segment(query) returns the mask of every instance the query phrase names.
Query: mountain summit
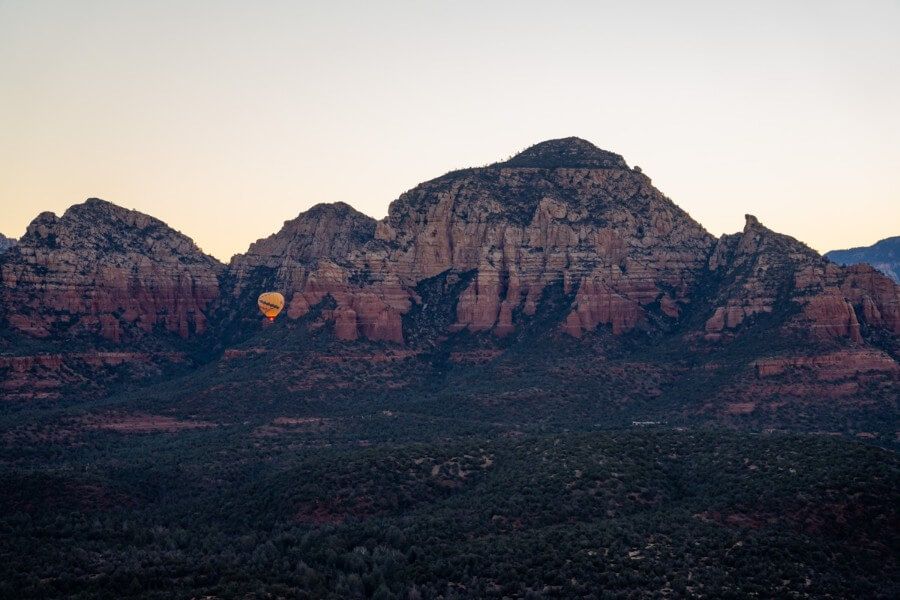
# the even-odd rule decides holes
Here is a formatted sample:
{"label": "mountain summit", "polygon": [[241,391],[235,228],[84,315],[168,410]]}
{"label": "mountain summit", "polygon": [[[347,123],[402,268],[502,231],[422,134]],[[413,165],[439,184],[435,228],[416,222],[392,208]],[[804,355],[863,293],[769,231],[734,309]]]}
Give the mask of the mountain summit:
{"label": "mountain summit", "polygon": [[8,332],[51,341],[101,338],[113,343],[134,344],[163,332],[184,338],[201,333],[206,329],[205,308],[218,294],[218,276],[222,267],[215,259],[202,253],[192,240],[151,216],[98,199],[92,198],[68,209],[61,217],[46,211],[34,219],[17,245],[3,254],[0,263],[0,317]]}
{"label": "mountain summit", "polygon": [[622,156],[601,149],[586,140],[576,137],[569,137],[545,141],[532,146],[504,162],[500,166],[513,167],[560,168],[615,168],[628,169],[627,165]]}

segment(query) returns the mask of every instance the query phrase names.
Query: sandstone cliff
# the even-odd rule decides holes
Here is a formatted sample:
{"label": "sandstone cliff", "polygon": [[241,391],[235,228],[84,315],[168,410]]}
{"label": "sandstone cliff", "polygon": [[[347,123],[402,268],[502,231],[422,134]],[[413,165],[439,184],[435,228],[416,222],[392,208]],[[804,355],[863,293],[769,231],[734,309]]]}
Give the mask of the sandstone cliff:
{"label": "sandstone cliff", "polygon": [[[886,397],[897,381],[900,331],[900,287],[868,266],[838,267],[793,238],[773,232],[748,215],[744,231],[716,239],[654,187],[648,177],[618,156],[575,137],[539,143],[505,162],[452,172],[414,187],[392,203],[387,216],[378,222],[342,203],[314,206],[223,266],[201,252],[190,240],[153,218],[94,199],[73,207],[60,218],[46,212],[34,220],[19,245],[0,256],[0,389],[10,397],[54,397],[72,385],[100,392],[112,369],[129,378],[158,373],[164,364],[191,364],[221,357],[220,368],[238,373],[258,355],[281,353],[269,375],[284,379],[287,393],[353,389],[361,380],[388,389],[410,385],[436,385],[433,379],[473,369],[513,390],[517,378],[536,373],[565,393],[574,388],[613,390],[618,403],[634,397],[710,403],[708,410],[722,410],[734,397],[755,398],[759,406],[782,406],[786,399],[824,398],[861,404],[873,393]],[[263,290],[280,290],[288,300],[283,317],[269,327],[257,315],[256,296]],[[555,348],[566,355],[540,357],[535,348]],[[243,389],[260,375],[249,367]],[[733,410],[743,415],[749,400]],[[530,389],[528,399],[547,393]],[[834,369],[841,361],[855,369]]]}
{"label": "sandstone cliff", "polygon": [[[318,207],[286,224],[280,233],[258,243],[230,265],[239,285],[254,267],[264,266],[275,274],[273,281],[288,294],[288,318],[301,317],[327,294],[338,303],[324,318],[333,320],[338,338],[404,341],[404,315],[422,302],[415,288],[432,277],[468,275],[471,281],[458,297],[443,299],[456,305],[456,319],[449,329],[508,335],[537,312],[546,287],[558,283],[571,298],[571,308],[560,328],[577,337],[603,323],[619,334],[642,325],[651,309],[676,319],[688,297],[696,273],[702,269],[715,239],[651,185],[649,178],[627,166],[623,158],[575,138],[540,143],[504,163],[454,172],[417,186],[392,203],[387,217],[376,224],[346,207]],[[300,249],[312,247],[327,251],[311,253]]]}
{"label": "sandstone cliff", "polygon": [[717,340],[725,336],[734,336],[751,316],[770,315],[780,322],[785,330],[816,340],[846,339],[859,344],[863,342],[864,333],[873,334],[882,331],[892,336],[900,335],[900,288],[888,278],[867,265],[839,267],[795,239],[773,232],[748,215],[743,233],[721,237],[709,261],[709,269],[716,274],[720,285],[713,299],[713,312],[705,323],[706,339]]}
{"label": "sandstone cliff", "polygon": [[18,245],[3,255],[0,265],[0,313],[6,325],[16,332],[39,338],[95,335],[114,343],[134,342],[156,331],[164,331],[185,338],[192,334],[204,332],[207,326],[205,309],[218,294],[217,276],[222,266],[214,259],[202,253],[190,239],[151,217],[98,199],[91,199],[82,204],[73,206],[61,218],[49,212],[41,214],[32,223]]}
{"label": "sandstone cliff", "polygon": [[[329,296],[336,304],[319,315],[316,327],[330,322],[337,339],[403,342],[411,333],[410,311],[435,300],[423,299],[418,288],[435,277],[445,280],[440,302],[451,306],[455,316],[442,333],[466,330],[508,337],[535,316],[549,287],[559,286],[569,305],[559,322],[559,330],[577,338],[602,326],[617,335],[669,321],[674,328],[691,326],[680,322],[685,307],[706,314],[701,329],[684,332],[714,342],[731,340],[766,315],[792,333],[816,339],[845,339],[862,344],[864,336],[882,331],[893,337],[898,333],[898,287],[865,266],[838,268],[798,241],[770,231],[749,215],[743,232],[717,240],[652,186],[649,178],[627,165],[623,158],[575,137],[539,143],[503,163],[452,172],[411,189],[391,204],[388,216],[377,222],[343,204],[320,205],[286,223],[280,232],[256,243],[229,266],[235,282],[234,296],[265,285],[286,293],[288,319],[299,319]],[[458,280],[465,284],[450,292]]]}
{"label": "sandstone cliff", "polygon": [[[337,302],[337,308],[323,312],[322,320],[334,323],[337,337],[343,340],[353,340],[360,336],[402,342],[399,326],[394,334],[386,330],[386,325],[378,319],[390,300],[383,286],[362,285],[358,280],[365,275],[353,265],[353,255],[374,238],[376,221],[343,203],[318,205],[287,222],[279,232],[250,246],[247,253],[234,257],[228,269],[233,281],[232,296],[239,303],[238,314],[255,301],[255,294],[262,289],[277,289],[286,295],[286,318],[296,319],[305,315],[329,295]],[[402,293],[401,305],[405,306],[406,294]]]}

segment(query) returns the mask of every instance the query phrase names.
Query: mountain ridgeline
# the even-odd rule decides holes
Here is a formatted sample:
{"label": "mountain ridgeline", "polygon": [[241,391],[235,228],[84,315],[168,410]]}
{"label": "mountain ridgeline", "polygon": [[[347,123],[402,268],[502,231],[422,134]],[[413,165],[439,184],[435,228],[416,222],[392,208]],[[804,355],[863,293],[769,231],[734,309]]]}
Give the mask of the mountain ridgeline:
{"label": "mountain ridgeline", "polygon": [[881,240],[868,247],[860,247],[844,250],[835,250],[827,252],[825,256],[836,263],[842,265],[866,263],[892,278],[896,282],[900,283],[900,235]]}
{"label": "mountain ridgeline", "polygon": [[[374,390],[426,390],[465,403],[483,403],[493,390],[540,405],[541,398],[566,393],[584,414],[591,397],[624,420],[645,415],[761,425],[848,430],[893,439],[890,425],[874,432],[871,417],[891,408],[900,370],[900,286],[869,265],[838,266],[793,238],[771,231],[748,214],[743,231],[717,239],[653,186],[649,177],[620,157],[575,137],[540,143],[502,163],[452,172],[417,186],[391,203],[387,217],[377,221],[342,203],[314,206],[224,265],[202,253],[190,239],[154,218],[93,198],[62,215],[39,214],[20,241],[0,256],[0,394],[7,400],[95,397],[123,387],[137,387],[163,373],[180,373],[195,386],[188,400],[200,411],[214,401],[208,387],[191,378],[199,365],[216,365],[234,375],[230,390],[252,389],[256,377],[265,377],[286,399],[301,394],[339,396],[363,384]],[[287,300],[282,317],[269,327],[256,313],[255,298],[262,290],[280,290]],[[240,368],[264,355],[279,369],[251,373]]]}

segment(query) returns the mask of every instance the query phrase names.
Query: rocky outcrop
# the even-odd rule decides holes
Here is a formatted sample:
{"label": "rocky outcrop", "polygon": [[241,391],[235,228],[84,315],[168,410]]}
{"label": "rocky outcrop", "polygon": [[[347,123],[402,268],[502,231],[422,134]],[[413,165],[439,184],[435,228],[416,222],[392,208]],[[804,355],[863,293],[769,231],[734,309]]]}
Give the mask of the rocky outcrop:
{"label": "rocky outcrop", "polygon": [[409,310],[411,294],[389,275],[371,281],[358,255],[375,236],[376,221],[342,203],[320,204],[287,222],[279,232],[252,245],[246,254],[234,257],[229,269],[236,279],[233,295],[238,299],[250,289],[276,289],[285,294],[287,301],[286,313],[289,319],[301,318],[328,296],[335,301],[337,307],[322,312],[321,320],[333,323],[336,338],[347,341],[363,338],[403,343],[401,314]]}
{"label": "rocky outcrop", "polygon": [[624,159],[576,137],[540,143],[502,163],[453,172],[415,187],[391,204],[388,216],[377,222],[344,204],[320,205],[286,223],[279,233],[253,244],[246,254],[234,258],[230,267],[235,279],[234,297],[268,286],[286,293],[288,319],[302,318],[329,296],[335,306],[319,312],[315,328],[329,322],[337,339],[405,342],[405,315],[424,302],[417,291],[423,282],[439,276],[467,276],[468,285],[440,301],[455,306],[455,321],[446,328],[447,334],[464,330],[508,337],[541,310],[543,297],[551,286],[560,286],[570,306],[558,323],[560,331],[577,338],[602,326],[617,335],[658,323],[661,317],[677,322],[688,304],[696,311],[708,310],[701,336],[712,342],[732,338],[761,317],[769,316],[790,329],[820,339],[845,338],[861,344],[866,327],[897,332],[897,288],[860,267],[838,268],[795,239],[770,231],[749,214],[743,232],[716,240],[656,189],[639,169],[630,169]]}
{"label": "rocky outcrop", "polygon": [[761,428],[829,430],[842,429],[842,424],[856,430],[863,421],[878,430],[882,422],[881,435],[890,440],[895,434],[892,425],[896,411],[896,386],[900,376],[900,363],[886,352],[853,344],[844,344],[842,349],[829,350],[817,344],[794,345],[782,355],[761,357],[751,361],[745,369],[730,370],[730,383],[708,387],[703,393],[708,399],[704,404],[704,410],[716,413],[727,423],[752,422]]}
{"label": "rocky outcrop", "polygon": [[883,330],[894,336],[900,334],[900,287],[886,276],[867,265],[857,265],[843,268],[820,262],[803,266],[796,272],[794,283],[795,290],[794,301],[802,305],[802,314],[792,323],[795,329],[809,331],[817,338],[846,337],[860,344],[863,340],[862,326],[872,331]]}
{"label": "rocky outcrop", "polygon": [[[506,336],[539,310],[545,288],[558,283],[572,299],[569,317],[559,326],[574,337],[603,325],[620,334],[643,323],[648,305],[659,303],[671,317],[677,316],[712,245],[712,236],[652,186],[648,177],[628,167],[622,157],[597,148],[582,139],[570,138],[541,143],[505,162],[485,167],[454,172],[418,186],[391,204],[388,217],[376,223],[345,206],[317,207],[285,225],[279,234],[253,245],[246,256],[236,258],[231,267],[240,282],[255,266],[266,265],[279,289],[289,292],[288,317],[300,318],[327,295],[335,299],[338,307],[327,314],[339,338],[403,341],[403,316],[420,301],[415,289],[423,281],[442,274],[475,273],[459,297],[445,299],[456,304],[456,321],[448,331],[468,330]],[[338,251],[314,255],[295,251],[300,247],[334,248],[333,238],[356,230]],[[312,223],[333,224],[313,231]]]}
{"label": "rocky outcrop", "polygon": [[234,294],[240,294],[246,286],[256,284],[250,280],[255,269],[264,269],[272,273],[274,283],[289,290],[304,288],[312,268],[327,263],[346,265],[351,251],[359,248],[374,237],[376,221],[344,203],[318,204],[291,221],[286,221],[280,231],[251,245],[246,253],[234,256],[229,268],[237,280]]}
{"label": "rocky outcrop", "polygon": [[774,233],[762,226],[754,216],[747,214],[743,233],[721,236],[709,260],[708,267],[717,277],[719,285],[712,300],[713,310],[705,324],[708,339],[719,340],[724,332],[734,332],[747,318],[760,314],[772,313],[780,296],[786,294],[787,277],[794,267],[794,262],[811,259],[815,253],[795,240]]}
{"label": "rocky outcrop", "polygon": [[4,254],[0,260],[0,309],[3,322],[15,332],[36,338],[94,336],[116,343],[134,342],[158,331],[183,338],[204,332],[207,327],[206,308],[218,295],[219,262],[201,252],[189,238],[173,230],[157,219],[96,199],[91,199],[82,204],[73,206],[61,218],[49,212],[41,214],[32,223],[18,245]]}
{"label": "rocky outcrop", "polygon": [[833,352],[821,355],[777,357],[755,360],[753,365],[759,378],[767,378],[806,371],[814,374],[819,381],[833,381],[851,378],[861,373],[880,372],[897,375],[900,371],[900,365],[887,354],[876,350],[853,350]]}
{"label": "rocky outcrop", "polygon": [[899,334],[898,307],[900,303],[900,288],[888,278],[866,265],[840,267],[830,262],[797,240],[774,232],[761,225],[755,217],[747,215],[745,228],[741,234],[722,236],[710,257],[708,269],[718,277],[719,286],[711,300],[712,308],[705,324],[706,339],[717,340],[738,334],[742,325],[752,316],[772,313],[786,330],[814,339],[824,340],[842,338],[858,343],[863,343],[862,327]]}
{"label": "rocky outcrop", "polygon": [[[559,282],[573,298],[571,311],[562,328],[575,336],[605,324],[620,334],[643,321],[646,306],[664,298],[674,314],[692,285],[696,271],[704,263],[713,239],[695,222],[653,187],[647,177],[627,167],[621,157],[598,149],[581,140],[571,139],[541,143],[506,162],[490,167],[454,173],[416,187],[391,205],[389,216],[378,226],[377,238],[390,243],[384,261],[406,286],[446,271],[478,273],[458,300],[456,328],[507,335],[515,328],[514,316],[526,318],[539,310],[544,289]],[[373,272],[387,267],[370,259]]]}
{"label": "rocky outcrop", "polygon": [[860,342],[860,321],[871,328],[887,330],[895,335],[900,334],[900,287],[887,277],[870,266],[863,264],[843,268],[830,264],[807,265],[795,275],[795,285],[800,303],[806,301],[803,312],[819,335],[844,335]]}
{"label": "rocky outcrop", "polygon": [[[648,177],[616,155],[575,137],[539,143],[505,162],[452,172],[414,187],[392,203],[387,216],[378,222],[342,203],[314,206],[234,258],[226,269],[200,251],[191,240],[153,218],[94,199],[73,207],[61,217],[46,213],[36,218],[18,246],[0,256],[0,350],[11,360],[1,364],[0,392],[27,396],[29,381],[52,394],[122,372],[157,372],[165,354],[199,348],[204,360],[223,351],[230,362],[247,359],[246,348],[228,348],[249,340],[263,348],[269,332],[276,335],[304,377],[289,390],[318,390],[325,376],[331,389],[353,388],[355,379],[342,369],[365,362],[352,357],[407,353],[388,377],[420,382],[435,364],[488,365],[516,343],[552,342],[594,358],[595,376],[622,382],[644,367],[656,375],[643,392],[648,398],[663,395],[667,378],[686,372],[684,365],[650,365],[627,355],[635,347],[655,361],[655,351],[640,344],[659,341],[661,357],[681,350],[702,365],[720,350],[724,370],[740,369],[744,379],[729,388],[776,399],[785,389],[797,394],[827,381],[819,376],[840,350],[852,349],[847,362],[858,363],[867,351],[885,352],[867,360],[879,368],[858,371],[888,385],[898,374],[882,367],[900,353],[900,287],[868,266],[838,267],[793,238],[773,232],[749,214],[742,232],[715,239],[653,186]],[[264,290],[281,291],[287,299],[283,317],[266,331],[257,312],[256,297]],[[802,351],[813,362],[780,366],[760,361],[752,375],[749,362],[776,352],[793,357]],[[589,360],[557,366],[553,377],[580,378]],[[606,364],[606,352],[634,363],[627,375]],[[118,365],[109,353],[98,363],[89,357],[112,351],[128,358]],[[860,394],[854,374],[840,384]],[[709,385],[722,387],[726,378],[717,376]],[[747,350],[726,343],[749,341]],[[786,381],[772,374],[782,368]],[[354,341],[387,343],[346,345]]]}

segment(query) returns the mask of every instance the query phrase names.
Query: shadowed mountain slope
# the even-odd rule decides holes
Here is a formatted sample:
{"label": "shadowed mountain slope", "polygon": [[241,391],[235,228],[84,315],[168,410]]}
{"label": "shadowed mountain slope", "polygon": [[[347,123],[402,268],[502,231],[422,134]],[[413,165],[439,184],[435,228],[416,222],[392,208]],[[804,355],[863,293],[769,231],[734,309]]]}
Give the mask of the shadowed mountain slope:
{"label": "shadowed mountain slope", "polygon": [[895,236],[877,242],[871,246],[854,248],[845,250],[833,250],[826,253],[825,257],[840,265],[848,265],[866,263],[890,277],[896,282],[900,282],[900,236]]}

